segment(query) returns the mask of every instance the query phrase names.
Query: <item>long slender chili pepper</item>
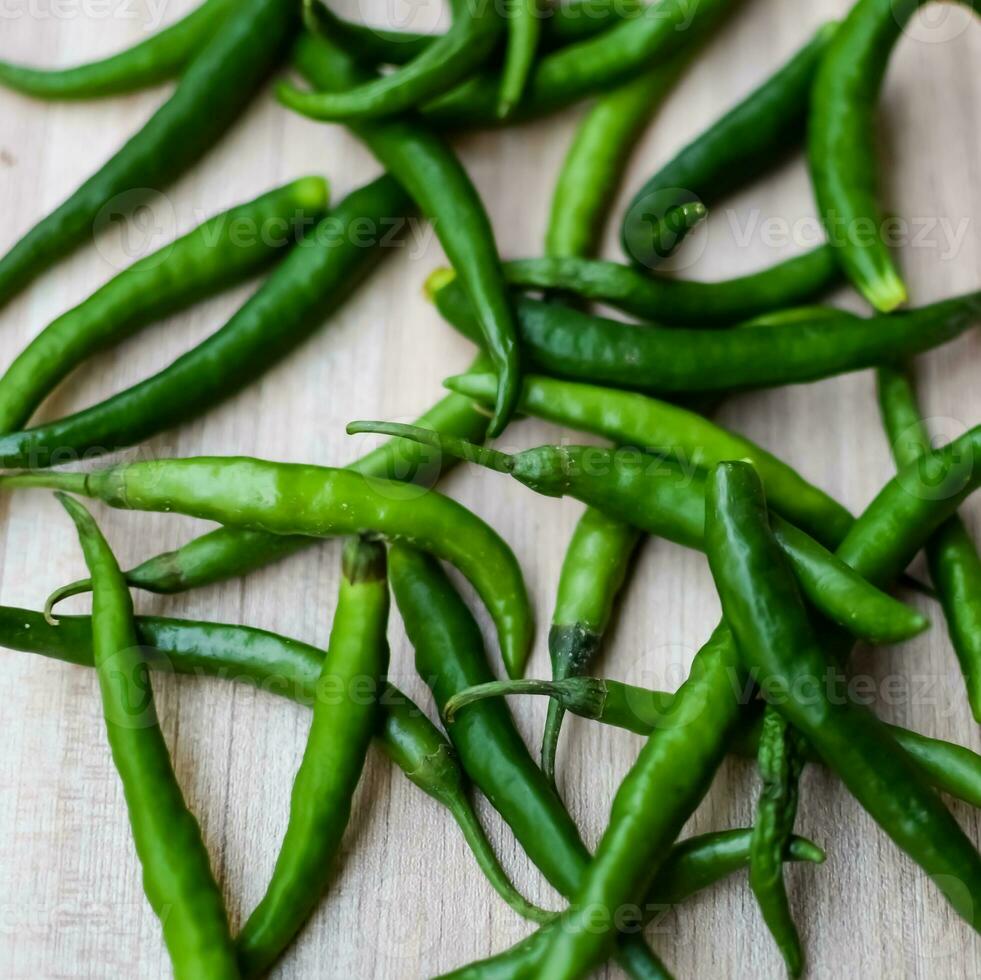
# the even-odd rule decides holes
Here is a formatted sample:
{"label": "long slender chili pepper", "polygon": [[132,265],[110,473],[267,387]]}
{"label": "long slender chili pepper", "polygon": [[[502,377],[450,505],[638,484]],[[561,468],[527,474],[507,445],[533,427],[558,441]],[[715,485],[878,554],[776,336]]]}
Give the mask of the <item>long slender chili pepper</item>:
{"label": "long slender chili pepper", "polygon": [[[318,681],[324,663],[324,651],[270,632],[240,626],[138,616],[135,622],[138,640],[149,668],[195,676],[210,676],[248,684],[312,708],[316,700]],[[388,683],[379,698],[380,720],[374,736],[379,746],[409,780],[444,807],[456,821],[481,870],[504,901],[523,917],[540,922],[552,917],[519,894],[498,861],[470,800],[469,785],[449,741],[408,696]],[[0,606],[0,647],[38,654],[80,666],[94,667],[90,617],[78,616],[60,617],[57,626],[51,625],[40,612]]]}
{"label": "long slender chili pepper", "polygon": [[45,69],[0,61],[0,85],[25,94],[48,100],[89,99],[131,92],[166,81],[177,76],[221,28],[234,6],[231,0],[206,0],[185,17],[154,35],[126,50],[94,62],[61,69]]}
{"label": "long slender chili pepper", "polygon": [[[444,452],[510,475],[524,485],[547,496],[571,496],[619,520],[666,539],[696,549],[704,549],[705,479],[698,471],[687,472],[669,460],[658,460],[638,450],[610,450],[598,447],[544,446],[511,456],[492,449],[473,446],[440,434],[396,423],[358,422],[348,425],[349,433],[377,432],[408,437],[438,447]],[[857,636],[877,642],[905,639],[922,631],[928,623],[922,615],[872,586],[849,566],[797,528],[773,514],[773,528],[810,601],[822,613]],[[0,484],[33,483],[46,477],[29,475],[0,478]]]}
{"label": "long slender chili pepper", "polygon": [[[467,774],[505,819],[528,856],[559,891],[568,896],[575,890],[590,858],[573,821],[542,771],[535,765],[505,704],[499,701],[478,705],[460,715],[448,731]],[[416,670],[432,691],[440,711],[451,696],[470,686],[490,680],[493,676],[486,659],[479,627],[439,564],[406,544],[397,543],[390,549],[389,572],[393,593],[416,657]],[[657,976],[650,954],[638,936],[622,938],[620,963],[638,962],[637,976]]]}
{"label": "long slender chili pepper", "polygon": [[[968,530],[961,518],[955,514],[939,527],[926,544],[926,552],[931,578],[942,606],[950,635],[965,681],[969,703],[976,721],[981,724],[981,558]],[[919,411],[912,382],[908,373],[896,368],[882,367],[877,374],[880,410],[897,465],[903,467],[913,463],[931,449],[930,437]]]}
{"label": "long slender chili pepper", "polygon": [[730,325],[767,313],[810,302],[824,294],[840,280],[840,270],[830,245],[821,247],[753,274],[721,282],[702,282],[659,277],[616,263],[569,256],[511,261],[504,264],[505,276],[510,284],[517,287],[567,291],[585,299],[603,302],[638,317],[671,325],[706,327]]}
{"label": "long slender chili pepper", "polygon": [[135,136],[65,202],[33,228],[0,260],[0,305],[61,258],[90,238],[94,221],[105,204],[118,195],[127,193],[127,207],[136,207],[149,189],[160,190],[205,153],[231,124],[265,78],[286,54],[289,44],[300,23],[297,5],[283,0],[242,0],[212,39],[189,64],[172,96]]}
{"label": "long slender chili pepper", "polygon": [[[527,368],[558,376],[656,392],[698,392],[721,391],[807,382],[903,358],[948,342],[978,323],[981,318],[981,292],[974,292],[895,315],[858,319],[847,313],[801,321],[790,331],[782,324],[761,324],[750,330],[694,330],[632,325],[520,296],[513,299]],[[461,289],[451,281],[429,283],[437,307],[449,323],[474,342],[481,343],[481,335]]]}
{"label": "long slender chili pepper", "polygon": [[[451,0],[453,23],[449,31],[431,43],[411,61],[387,75],[376,78],[367,77],[350,87],[350,91],[304,92],[284,83],[278,87],[279,100],[294,110],[315,119],[338,121],[378,118],[407,111],[433,98],[469,76],[489,58],[504,28],[504,23],[493,4]],[[305,0],[308,24],[316,32],[329,32],[331,22],[317,17],[318,0]],[[331,44],[342,42],[342,38],[325,33],[324,39]]]}
{"label": "long slender chili pepper", "polygon": [[323,661],[308,739],[292,788],[288,823],[267,890],[237,938],[239,961],[244,978],[262,975],[278,960],[313,911],[326,889],[329,869],[335,858],[350,816],[352,798],[362,774],[371,738],[378,724],[378,701],[390,658],[386,635],[389,605],[384,544],[355,538],[345,544],[339,597],[326,656]]}
{"label": "long slender chili pepper", "polygon": [[[737,829],[690,837],[672,847],[644,902],[647,919],[683,902],[696,893],[745,868],[749,860],[751,830]],[[548,942],[561,925],[557,923],[541,929],[501,954],[440,976],[439,980],[533,980],[543,975],[539,972]],[[795,837],[788,845],[786,860],[822,863],[825,855],[815,844],[805,838]]]}
{"label": "long slender chili pepper", "polygon": [[506,666],[512,677],[523,673],[533,631],[531,610],[520,569],[510,548],[486,523],[462,506],[434,490],[422,494],[395,481],[367,478],[355,472],[309,465],[276,463],[242,457],[202,457],[139,462],[86,473],[42,472],[0,476],[0,486],[45,486],[94,497],[116,508],[180,513],[250,530],[315,537],[372,532],[394,540],[407,540],[456,566],[481,595],[496,625]]}
{"label": "long slender chili pepper", "polygon": [[233,979],[239,976],[224,905],[197,822],[186,806],[157,720],[146,662],[137,641],[131,598],[118,564],[93,519],[80,503],[64,495],[58,495],[77,528],[82,549],[94,583],[91,647],[98,675],[109,745],[124,791],[135,847],[142,867],[144,892],[160,921],[177,980],[197,980],[204,977]]}
{"label": "long slender chili pepper", "polygon": [[[447,702],[444,713],[450,723],[460,708],[483,699],[516,695],[541,695],[557,700],[567,712],[642,735],[650,735],[661,725],[671,721],[675,697],[672,693],[646,689],[608,679],[578,676],[559,680],[535,680],[495,681],[462,691]],[[969,749],[958,744],[922,735],[899,726],[887,726],[894,739],[918,763],[933,786],[975,807],[981,807],[981,756]],[[744,722],[734,735],[730,750],[743,757],[756,758],[760,743],[762,719],[759,713],[747,711]],[[806,760],[820,762],[820,757],[808,746],[805,751]]]}
{"label": "long slender chili pepper", "polygon": [[[775,508],[790,521],[829,547],[838,545],[855,520],[846,509],[783,462],[748,439],[723,428],[696,412],[636,393],[531,375],[524,379],[519,411],[575,429],[603,436],[620,445],[637,447],[653,454],[678,460],[682,465],[704,469],[724,459],[741,458],[751,459],[763,476]],[[446,381],[451,390],[486,403],[496,389],[496,379],[478,374],[465,374]]]}
{"label": "long slender chili pepper", "polygon": [[305,177],[216,215],[175,241],[134,263],[74,308],[50,323],[17,357],[0,380],[0,432],[9,432],[24,426],[43,399],[84,359],[157,320],[261,271],[323,216],[328,204],[328,184],[320,177]]}
{"label": "long slender chili pepper", "polygon": [[788,149],[798,147],[804,138],[812,80],[838,25],[829,23],[822,26],[812,40],[770,78],[661,168],[639,191],[628,206],[621,231],[623,251],[631,261],[652,269],[679,245],[685,233],[668,237],[666,247],[656,248],[655,230],[669,212],[684,202],[699,201],[710,205],[783,157]]}
{"label": "long slender chili pepper", "polygon": [[502,70],[497,112],[500,118],[506,119],[520,101],[535,63],[541,36],[541,17],[538,0],[509,0],[504,9],[507,26],[507,41],[504,64]]}
{"label": "long slender chili pepper", "polygon": [[[417,120],[411,118],[373,123],[352,123],[351,128],[398,181],[430,220],[473,305],[479,330],[502,381],[489,431],[493,436],[500,433],[513,413],[520,383],[520,357],[513,314],[507,293],[491,225],[478,194],[451,147]],[[305,37],[298,43],[294,58],[299,71],[320,89],[344,91],[369,75],[340,49],[324,41]]]}
{"label": "long slender chili pepper", "polygon": [[0,466],[44,467],[112,451],[130,445],[197,415],[233,394],[258,377],[313,333],[385,253],[382,244],[411,209],[403,190],[389,177],[381,177],[344,198],[285,258],[250,299],[213,335],[152,377],[71,416],[0,437]]}

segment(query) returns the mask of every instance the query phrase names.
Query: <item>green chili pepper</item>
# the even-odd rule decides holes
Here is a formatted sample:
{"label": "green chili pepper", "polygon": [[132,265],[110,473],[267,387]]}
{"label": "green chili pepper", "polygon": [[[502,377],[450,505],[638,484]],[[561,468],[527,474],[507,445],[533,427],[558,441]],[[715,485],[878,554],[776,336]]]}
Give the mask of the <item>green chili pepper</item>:
{"label": "green chili pepper", "polygon": [[23,350],[0,380],[0,432],[9,432],[23,426],[52,389],[86,358],[157,320],[259,272],[324,215],[328,198],[328,185],[321,177],[305,177],[219,214],[120,273],[76,307],[54,320]]}
{"label": "green chili pepper", "polygon": [[[536,680],[494,681],[465,690],[448,701],[444,712],[450,722],[460,708],[483,699],[515,695],[537,695],[550,697],[573,714],[642,735],[651,735],[659,725],[671,718],[675,694],[632,686],[608,679],[578,676],[559,680]],[[981,807],[981,756],[960,745],[922,735],[899,726],[887,726],[894,739],[917,762],[933,786],[975,807]],[[740,728],[734,732],[730,750],[743,757],[756,758],[759,750],[762,720],[758,713],[748,710]],[[804,754],[808,761],[822,761],[808,746]]]}
{"label": "green chili pepper", "polygon": [[[902,358],[943,344],[976,325],[981,315],[981,293],[975,292],[899,314],[861,320],[843,311],[834,317],[823,315],[799,322],[789,331],[782,322],[757,325],[751,330],[698,330],[635,326],[520,296],[513,299],[527,368],[557,376],[661,393],[722,391],[808,382]],[[461,289],[443,277],[429,285],[439,311],[456,329],[478,344],[482,337]]]}
{"label": "green chili pepper", "polygon": [[77,528],[80,542],[94,585],[91,646],[98,675],[109,747],[124,790],[134,843],[142,867],[144,892],[160,921],[177,980],[197,980],[201,978],[237,978],[239,974],[221,893],[215,881],[197,821],[186,807],[156,715],[147,666],[134,626],[132,602],[119,566],[93,519],[79,503],[62,494],[58,495]]}
{"label": "green chili pepper", "polygon": [[[707,468],[723,459],[748,458],[761,470],[775,508],[790,521],[827,545],[837,546],[855,520],[845,508],[798,474],[795,470],[748,439],[722,428],[696,412],[636,393],[530,375],[525,377],[519,407],[520,412],[582,431],[603,436],[620,445],[635,446],[649,453],[678,460],[687,467]],[[496,389],[496,379],[482,374],[465,374],[446,381],[451,390],[486,403]]]}
{"label": "green chili pepper", "polygon": [[[975,720],[981,723],[981,558],[964,522],[955,514],[939,527],[926,544],[926,552],[931,578],[942,606],[950,635],[966,683],[969,703]],[[877,373],[880,410],[897,465],[901,467],[914,463],[931,449],[930,437],[920,415],[912,382],[908,374],[898,369],[883,367]]]}
{"label": "green chili pepper", "polygon": [[408,540],[454,565],[471,581],[497,625],[502,652],[510,675],[522,674],[533,634],[531,610],[520,569],[509,547],[489,526],[461,505],[435,491],[423,492],[393,481],[365,477],[355,472],[308,465],[275,463],[242,457],[200,457],[140,462],[85,473],[41,472],[0,476],[0,486],[45,486],[93,497],[117,508],[180,513],[250,530],[315,537],[371,532],[393,539]]}
{"label": "green chili pepper", "polygon": [[836,285],[840,277],[840,270],[830,246],[823,246],[753,274],[722,282],[696,282],[645,274],[617,263],[567,256],[506,262],[503,270],[511,286],[567,291],[583,298],[608,304],[635,316],[672,325],[695,327],[713,327],[729,325],[817,298]]}
{"label": "green chili pepper", "polygon": [[43,69],[0,61],[0,85],[25,94],[48,100],[91,99],[131,92],[169,80],[179,75],[182,71],[221,28],[233,7],[231,0],[204,0],[201,5],[180,20],[147,39],[120,53],[94,62],[62,69]]}
{"label": "green chili pepper", "polygon": [[731,625],[743,665],[750,671],[770,704],[807,737],[824,761],[837,772],[852,794],[902,849],[923,867],[962,916],[981,929],[981,857],[923,777],[918,767],[901,751],[886,727],[867,709],[845,697],[830,696],[825,684],[834,666],[817,639],[784,558],[769,529],[761,482],[749,463],[723,463],[716,468],[709,482],[706,515],[707,551],[726,619]]}
{"label": "green chili pepper", "polygon": [[[371,123],[352,123],[351,127],[432,221],[434,228],[475,309],[478,327],[502,381],[489,433],[500,434],[513,412],[520,382],[520,364],[514,317],[506,290],[491,224],[469,177],[448,145],[416,120],[406,119]],[[307,79],[323,90],[345,90],[369,76],[338,47],[305,36],[297,46],[294,62]]]}
{"label": "green chili pepper", "polygon": [[[461,713],[448,732],[466,772],[502,816],[529,857],[558,890],[567,896],[575,890],[590,858],[573,821],[542,771],[535,765],[504,702],[490,702]],[[397,543],[390,549],[389,572],[393,593],[416,657],[416,670],[432,691],[440,711],[451,696],[470,686],[490,680],[493,676],[485,657],[481,633],[472,615],[437,562],[404,544]],[[640,964],[649,964],[651,955],[638,936],[622,938],[621,964],[639,958]]]}
{"label": "green chili pepper", "polygon": [[508,0],[505,9],[507,28],[507,43],[497,110],[498,116],[505,120],[520,101],[534,66],[541,35],[541,17],[537,0]]}
{"label": "green chili pepper", "polygon": [[[197,676],[202,675],[251,684],[265,692],[283,696],[311,708],[314,704],[324,659],[323,651],[295,640],[248,627],[148,617],[136,617],[137,636],[149,668]],[[469,786],[449,741],[406,694],[386,683],[379,700],[381,716],[375,737],[380,747],[409,780],[450,811],[482,871],[500,896],[520,915],[539,922],[551,917],[519,894],[498,862],[469,798]],[[90,617],[60,617],[57,626],[49,624],[42,613],[0,605],[0,646],[41,655],[81,666],[94,666]]]}
{"label": "green chili pepper", "polygon": [[[453,22],[449,31],[431,43],[413,59],[390,74],[376,78],[366,78],[350,87],[350,91],[304,92],[284,83],[277,90],[280,101],[296,111],[315,119],[337,121],[378,118],[404,112],[423,103],[468,77],[489,58],[503,30],[504,23],[493,4],[451,0]],[[316,33],[330,30],[330,22],[317,16],[318,0],[304,0],[308,26]],[[343,42],[343,37],[334,37],[327,33],[322,39],[332,44]]]}
{"label": "green chili pepper", "polygon": [[[280,263],[260,288],[221,329],[156,375],[96,405],[68,417],[0,437],[0,466],[46,467],[114,450],[137,442],[199,414],[240,390],[305,340],[346,297],[386,251],[380,246],[411,208],[403,190],[389,177],[382,177],[344,198]],[[365,238],[366,227],[373,233],[370,240]]]}
{"label": "green chili pepper", "polygon": [[[524,485],[547,496],[571,496],[623,522],[676,543],[701,550],[704,546],[705,480],[697,471],[688,472],[669,460],[658,459],[639,450],[610,450],[593,446],[545,446],[511,455],[398,423],[356,422],[348,425],[349,433],[377,432],[417,439],[451,455],[509,474]],[[871,586],[853,569],[799,529],[774,514],[772,522],[780,544],[790,560],[808,598],[818,610],[856,636],[875,642],[890,642],[914,636],[928,626],[924,616]],[[29,475],[0,478],[0,484],[33,483],[36,479],[46,486],[45,477]]]}
{"label": "green chili pepper", "polygon": [[263,80],[287,52],[288,45],[300,22],[295,4],[281,0],[242,0],[210,41],[189,64],[172,96],[128,143],[66,201],[31,230],[0,260],[0,306],[38,275],[91,237],[93,223],[104,206],[118,195],[126,194],[125,206],[134,209],[151,189],[160,190],[211,148],[239,114]]}
{"label": "green chili pepper", "polygon": [[627,210],[621,232],[623,252],[635,263],[651,269],[679,246],[685,232],[671,235],[657,248],[657,227],[672,209],[691,200],[710,205],[781,159],[788,149],[796,148],[804,138],[812,80],[838,26],[829,22],[820,28],[814,38],[777,72],[658,171],[635,196]]}

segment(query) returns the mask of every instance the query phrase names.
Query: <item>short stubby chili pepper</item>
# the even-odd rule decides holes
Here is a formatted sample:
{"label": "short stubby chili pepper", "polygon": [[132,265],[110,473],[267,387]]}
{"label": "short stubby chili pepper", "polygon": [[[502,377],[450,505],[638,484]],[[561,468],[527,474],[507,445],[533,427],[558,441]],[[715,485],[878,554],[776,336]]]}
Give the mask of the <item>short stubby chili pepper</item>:
{"label": "short stubby chili pepper", "polygon": [[[333,313],[388,250],[381,246],[386,237],[411,210],[411,204],[400,186],[385,175],[352,192],[302,238],[244,305],[216,332],[155,375],[95,405],[69,416],[0,437],[0,466],[47,467],[118,450],[192,418],[228,398],[259,377],[311,335],[329,314]],[[365,228],[373,229],[374,238],[364,238]]]}
{"label": "short stubby chili pepper", "polygon": [[[520,356],[513,313],[505,285],[493,230],[483,205],[467,173],[447,143],[416,119],[405,118],[397,120],[352,124],[352,129],[432,221],[437,235],[457,273],[476,314],[476,324],[501,379],[494,415],[489,428],[490,435],[499,435],[513,413],[520,383]],[[301,73],[318,88],[343,91],[369,75],[343,51],[325,41],[306,37],[297,45],[294,60]]]}
{"label": "short stubby chili pepper", "polygon": [[[243,683],[309,707],[314,705],[325,652],[296,640],[254,628],[216,623],[148,617],[136,617],[137,636],[149,668],[195,676],[208,676]],[[379,699],[380,721],[374,736],[379,746],[411,782],[448,810],[460,829],[485,877],[509,906],[524,917],[540,923],[552,917],[520,895],[499,863],[471,802],[468,783],[450,742],[409,697],[390,684],[385,684]],[[60,617],[54,626],[41,612],[0,606],[0,647],[37,654],[79,666],[94,667],[90,616]]]}
{"label": "short stubby chili pepper", "polygon": [[509,546],[482,520],[461,505],[434,490],[419,494],[418,489],[397,482],[367,477],[355,472],[309,465],[277,463],[242,457],[200,457],[140,462],[85,473],[39,472],[0,477],[0,486],[44,486],[92,497],[121,509],[179,513],[254,531],[313,537],[373,533],[395,540],[407,540],[457,567],[481,596],[496,624],[505,664],[512,677],[523,673],[533,634],[532,612],[520,568]]}
{"label": "short stubby chili pepper", "polygon": [[299,6],[290,0],[243,0],[185,70],[173,95],[126,145],[53,212],[22,237],[0,261],[0,306],[61,258],[91,238],[94,221],[105,204],[120,194],[127,194],[126,205],[134,209],[150,190],[160,190],[209,150],[240,113],[269,72],[286,56],[290,42],[300,25]]}
{"label": "short stubby chili pepper", "polygon": [[80,503],[64,495],[58,495],[75,524],[93,583],[93,612],[91,622],[91,647],[99,681],[108,742],[124,791],[135,848],[142,867],[144,892],[160,921],[176,980],[198,980],[205,977],[235,979],[239,974],[224,905],[197,822],[186,806],[156,714],[146,661],[135,629],[132,601],[117,561],[91,516]]}
{"label": "short stubby chili pepper", "polygon": [[44,69],[0,61],[0,85],[24,94],[47,100],[63,100],[90,99],[133,92],[177,77],[223,25],[235,6],[231,0],[206,0],[183,18],[154,35],[126,50],[98,61],[61,69]]}
{"label": "short stubby chili pepper", "polygon": [[803,141],[808,113],[810,89],[818,67],[838,25],[829,22],[820,28],[812,40],[765,82],[687,146],[651,178],[634,197],[626,211],[620,235],[624,253],[633,263],[652,269],[678,247],[686,234],[684,226],[674,235],[658,236],[658,227],[675,207],[693,201],[711,205],[776,163]]}
{"label": "short stubby chili pepper", "polygon": [[[981,293],[974,292],[898,314],[861,319],[843,311],[832,317],[823,312],[795,323],[792,330],[782,323],[766,323],[739,330],[692,330],[628,324],[522,296],[514,298],[523,353],[528,367],[550,375],[651,392],[669,393],[720,392],[808,382],[910,356],[952,340],[981,322]],[[441,314],[449,323],[477,344],[482,337],[463,293],[452,280],[430,281],[431,293]]]}
{"label": "short stubby chili pepper", "polygon": [[15,359],[0,380],[0,433],[12,432],[26,424],[37,407],[65,377],[87,357],[131,335],[153,321],[172,314],[205,297],[261,272],[323,217],[328,201],[328,184],[320,177],[305,177],[218,214],[161,249],[137,261],[79,304],[50,323]]}
{"label": "short stubby chili pepper", "polygon": [[[590,858],[573,821],[548,780],[533,761],[505,704],[499,702],[476,706],[460,715],[448,731],[467,774],[502,816],[529,857],[555,887],[566,896],[573,891]],[[490,680],[494,676],[485,657],[480,628],[439,564],[407,544],[397,543],[390,549],[389,572],[393,593],[415,654],[417,672],[431,689],[439,711],[453,695],[470,686]],[[627,969],[633,961],[639,965],[633,976],[651,976],[652,956],[638,936],[623,938],[619,960]]]}
{"label": "short stubby chili pepper", "polygon": [[343,554],[341,585],[329,643],[318,681],[309,736],[292,788],[288,823],[267,890],[236,939],[242,976],[255,977],[265,974],[287,948],[322,898],[350,816],[352,799],[364,767],[371,738],[378,725],[380,694],[390,658],[386,635],[389,606],[384,543],[354,538],[346,543]]}
{"label": "short stubby chili pepper", "polygon": [[913,762],[902,751],[885,726],[869,710],[846,697],[832,696],[825,685],[833,664],[815,634],[787,563],[769,528],[762,484],[749,463],[720,463],[709,480],[706,520],[707,551],[725,616],[733,632],[741,660],[771,705],[804,735],[829,767],[834,769],[857,800],[904,851],[924,868],[955,908],[976,929],[981,928],[981,857]]}
{"label": "short stubby chili pepper", "polygon": [[[493,449],[474,446],[430,431],[396,423],[356,422],[347,426],[350,433],[377,432],[414,438],[455,456],[510,475],[529,488],[547,496],[571,496],[615,518],[647,532],[688,547],[704,550],[705,478],[697,470],[686,470],[669,460],[657,459],[636,449],[610,450],[593,446],[544,446],[510,456]],[[771,519],[780,544],[789,558],[807,596],[816,609],[858,637],[875,642],[891,642],[909,638],[929,625],[921,614],[880,591],[808,535],[775,514]],[[32,481],[31,473],[23,477],[0,478],[0,482]]]}

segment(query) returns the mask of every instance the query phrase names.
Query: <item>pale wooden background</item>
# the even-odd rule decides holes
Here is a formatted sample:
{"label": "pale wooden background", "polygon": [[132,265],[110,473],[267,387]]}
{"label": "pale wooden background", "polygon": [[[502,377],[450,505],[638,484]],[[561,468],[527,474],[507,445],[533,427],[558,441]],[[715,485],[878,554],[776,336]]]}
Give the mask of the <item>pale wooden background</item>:
{"label": "pale wooden background", "polygon": [[[6,650],[0,658],[3,742],[0,765],[0,976],[15,978],[170,976],[158,926],[143,897],[119,785],[106,749],[93,673]],[[430,975],[502,949],[528,931],[482,880],[449,817],[373,752],[330,895],[277,971],[281,977],[408,978]],[[464,368],[471,350],[425,303],[420,284],[442,255],[430,236],[390,259],[316,338],[244,393],[202,419],[152,441],[154,453],[244,453],[286,460],[344,462],[367,446],[342,434],[345,421],[359,417],[408,418],[435,400],[441,377]],[[981,200],[981,35],[961,9],[944,5],[923,12],[894,58],[881,109],[888,203],[906,217],[958,227],[963,241],[950,246],[935,228],[902,255],[917,303],[979,286]],[[808,772],[799,826],[829,849],[826,867],[790,871],[791,885],[815,977],[967,977],[981,974],[981,944],[830,776]],[[286,819],[289,788],[309,724],[307,709],[217,681],[166,678],[156,683],[158,702],[183,786],[201,822],[236,925],[262,895]],[[779,454],[854,509],[861,509],[893,469],[875,410],[872,376],[867,374],[738,398],[724,410],[724,419]],[[50,105],[0,92],[3,250],[96,168],[165,98],[158,91],[87,105]],[[167,192],[164,234],[302,173],[326,173],[339,197],[377,171],[374,161],[344,130],[290,116],[265,94],[202,163]],[[822,19],[843,13],[848,0],[750,0],[665,104],[640,147],[614,214],[652,169],[798,48]],[[613,676],[673,689],[719,613],[704,557],[657,541],[644,549],[602,668]],[[554,177],[581,108],[541,123],[465,140],[459,148],[492,214],[504,256],[539,254]],[[136,597],[139,610],[259,625],[322,645],[327,639],[338,576],[338,542],[243,580],[175,598]],[[63,65],[116,50],[187,10],[186,0],[107,0],[5,0],[0,56]],[[733,878],[662,922],[655,942],[679,976],[780,977],[783,970],[743,880]],[[580,506],[541,498],[502,478],[470,471],[454,473],[445,488],[496,526],[518,553],[542,623],[529,673],[548,673],[545,634],[561,558]],[[714,279],[761,267],[802,246],[766,240],[766,217],[784,218],[813,235],[813,208],[804,168],[799,159],[721,209],[684,255],[685,274]],[[861,656],[862,667],[901,690],[880,711],[892,720],[981,749],[948,640],[941,626],[902,649]],[[51,498],[26,492],[0,502],[0,599],[37,609],[50,589],[83,572],[70,524]],[[245,287],[168,322],[84,367],[44,408],[46,418],[63,414],[145,377],[220,325],[250,291]],[[595,844],[606,822],[610,798],[641,740],[571,719],[560,758],[563,790],[588,842]],[[1,368],[47,322],[113,274],[119,243],[105,238],[56,268],[0,314]],[[938,432],[949,437],[981,418],[981,341],[975,333],[923,359],[923,400]],[[125,565],[179,544],[196,529],[189,520],[101,510],[98,515]],[[756,782],[751,764],[726,765],[690,830],[703,831],[749,823]],[[557,901],[486,805],[482,811],[505,863],[523,890],[544,903]],[[391,628],[394,678],[428,706],[396,613]],[[509,444],[535,445],[564,435],[553,427],[524,421],[504,437]],[[545,704],[515,703],[523,732],[537,743]],[[408,8],[365,0],[364,19],[397,20]],[[978,815],[961,806],[954,809],[975,840],[981,839]],[[965,509],[976,535],[981,534],[981,500]],[[605,253],[619,255],[611,229]],[[418,5],[422,23],[436,6]]]}

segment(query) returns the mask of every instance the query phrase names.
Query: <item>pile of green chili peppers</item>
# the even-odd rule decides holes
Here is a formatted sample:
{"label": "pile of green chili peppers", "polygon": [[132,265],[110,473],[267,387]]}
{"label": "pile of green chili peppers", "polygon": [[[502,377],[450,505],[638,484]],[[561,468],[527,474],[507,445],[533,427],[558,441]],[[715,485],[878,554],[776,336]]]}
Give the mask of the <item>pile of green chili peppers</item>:
{"label": "pile of green chili peppers", "polygon": [[[75,528],[89,577],[58,588],[39,611],[0,606],[0,646],[95,669],[108,748],[120,778],[143,884],[179,980],[260,977],[273,969],[325,901],[339,862],[358,862],[343,846],[368,755],[377,748],[450,815],[491,887],[534,931],[512,948],[444,975],[469,980],[575,980],[613,960],[635,980],[662,980],[672,974],[643,934],[653,910],[675,905],[741,869],[790,977],[805,972],[805,952],[786,878],[787,862],[822,863],[823,848],[796,833],[807,764],[830,769],[891,840],[919,865],[968,925],[981,932],[981,854],[947,807],[944,794],[981,808],[981,756],[965,747],[881,722],[847,685],[853,643],[900,644],[930,627],[926,616],[888,591],[899,585],[931,596],[945,619],[974,720],[981,725],[981,558],[959,508],[981,483],[981,425],[937,447],[915,399],[915,358],[981,324],[981,290],[909,308],[907,287],[883,234],[849,235],[849,228],[882,229],[874,132],[876,102],[894,48],[924,0],[856,0],[841,21],[822,24],[786,63],[665,163],[635,194],[620,220],[623,262],[596,257],[632,150],[688,66],[743,0],[580,0],[450,1],[451,27],[436,36],[365,27],[312,0],[206,0],[187,16],[128,50],[89,64],[48,70],[0,61],[0,85],[34,99],[100,99],[173,80],[173,94],[109,161],[0,257],[0,306],[89,239],[110,201],[134,209],[205,156],[270,76],[293,67],[306,87],[281,79],[275,92],[286,109],[347,128],[381,163],[385,173],[335,204],[324,176],[306,176],[218,214],[124,270],[38,332],[0,375],[0,490],[53,489]],[[340,467],[223,457],[158,458],[94,468],[61,467],[132,446],[193,419],[250,384],[327,322],[385,256],[384,242],[356,234],[419,214],[432,223],[451,267],[429,272],[425,289],[443,318],[478,347],[473,365],[413,424],[350,422],[347,432],[387,434],[381,447]],[[233,929],[201,830],[183,795],[156,715],[153,674],[162,671],[245,682],[313,709],[274,868],[258,905]],[[808,382],[872,367],[897,473],[858,516],[762,446],[711,419],[721,400],[740,391]],[[593,676],[641,541],[651,534],[705,553],[723,613],[676,692],[655,691]],[[694,283],[658,270],[715,205],[805,149],[826,244],[736,280]],[[531,120],[591,98],[556,180],[541,257],[502,260],[485,206],[450,142],[455,132]],[[133,590],[171,594],[237,578],[328,538],[343,537],[337,601],[327,650],[247,626],[136,616]],[[523,572],[507,542],[481,518],[433,486],[460,459],[549,497],[570,496],[585,505],[565,553],[548,640],[552,677],[524,677],[536,633]],[[151,377],[75,414],[31,424],[42,403],[104,349],[214,294],[262,275],[252,294],[219,330]],[[557,763],[566,713],[637,733],[647,739],[617,791],[599,846],[591,853],[558,790]],[[127,510],[182,514],[214,522],[215,530],[124,570],[80,496]],[[730,752],[755,760],[758,780],[752,825],[681,837]],[[479,791],[566,904],[550,912],[523,896],[502,866],[477,814]],[[441,725],[390,683],[388,629],[394,599]],[[526,415],[606,440],[605,445],[546,445],[510,455],[486,443]],[[540,749],[530,751],[504,698],[524,694],[550,698]],[[506,680],[499,677],[475,616],[443,565],[462,574],[491,619]],[[847,283],[874,309],[867,317],[818,303]],[[89,593],[92,615],[57,617],[60,601]],[[930,585],[906,572],[921,549],[926,554]]]}

